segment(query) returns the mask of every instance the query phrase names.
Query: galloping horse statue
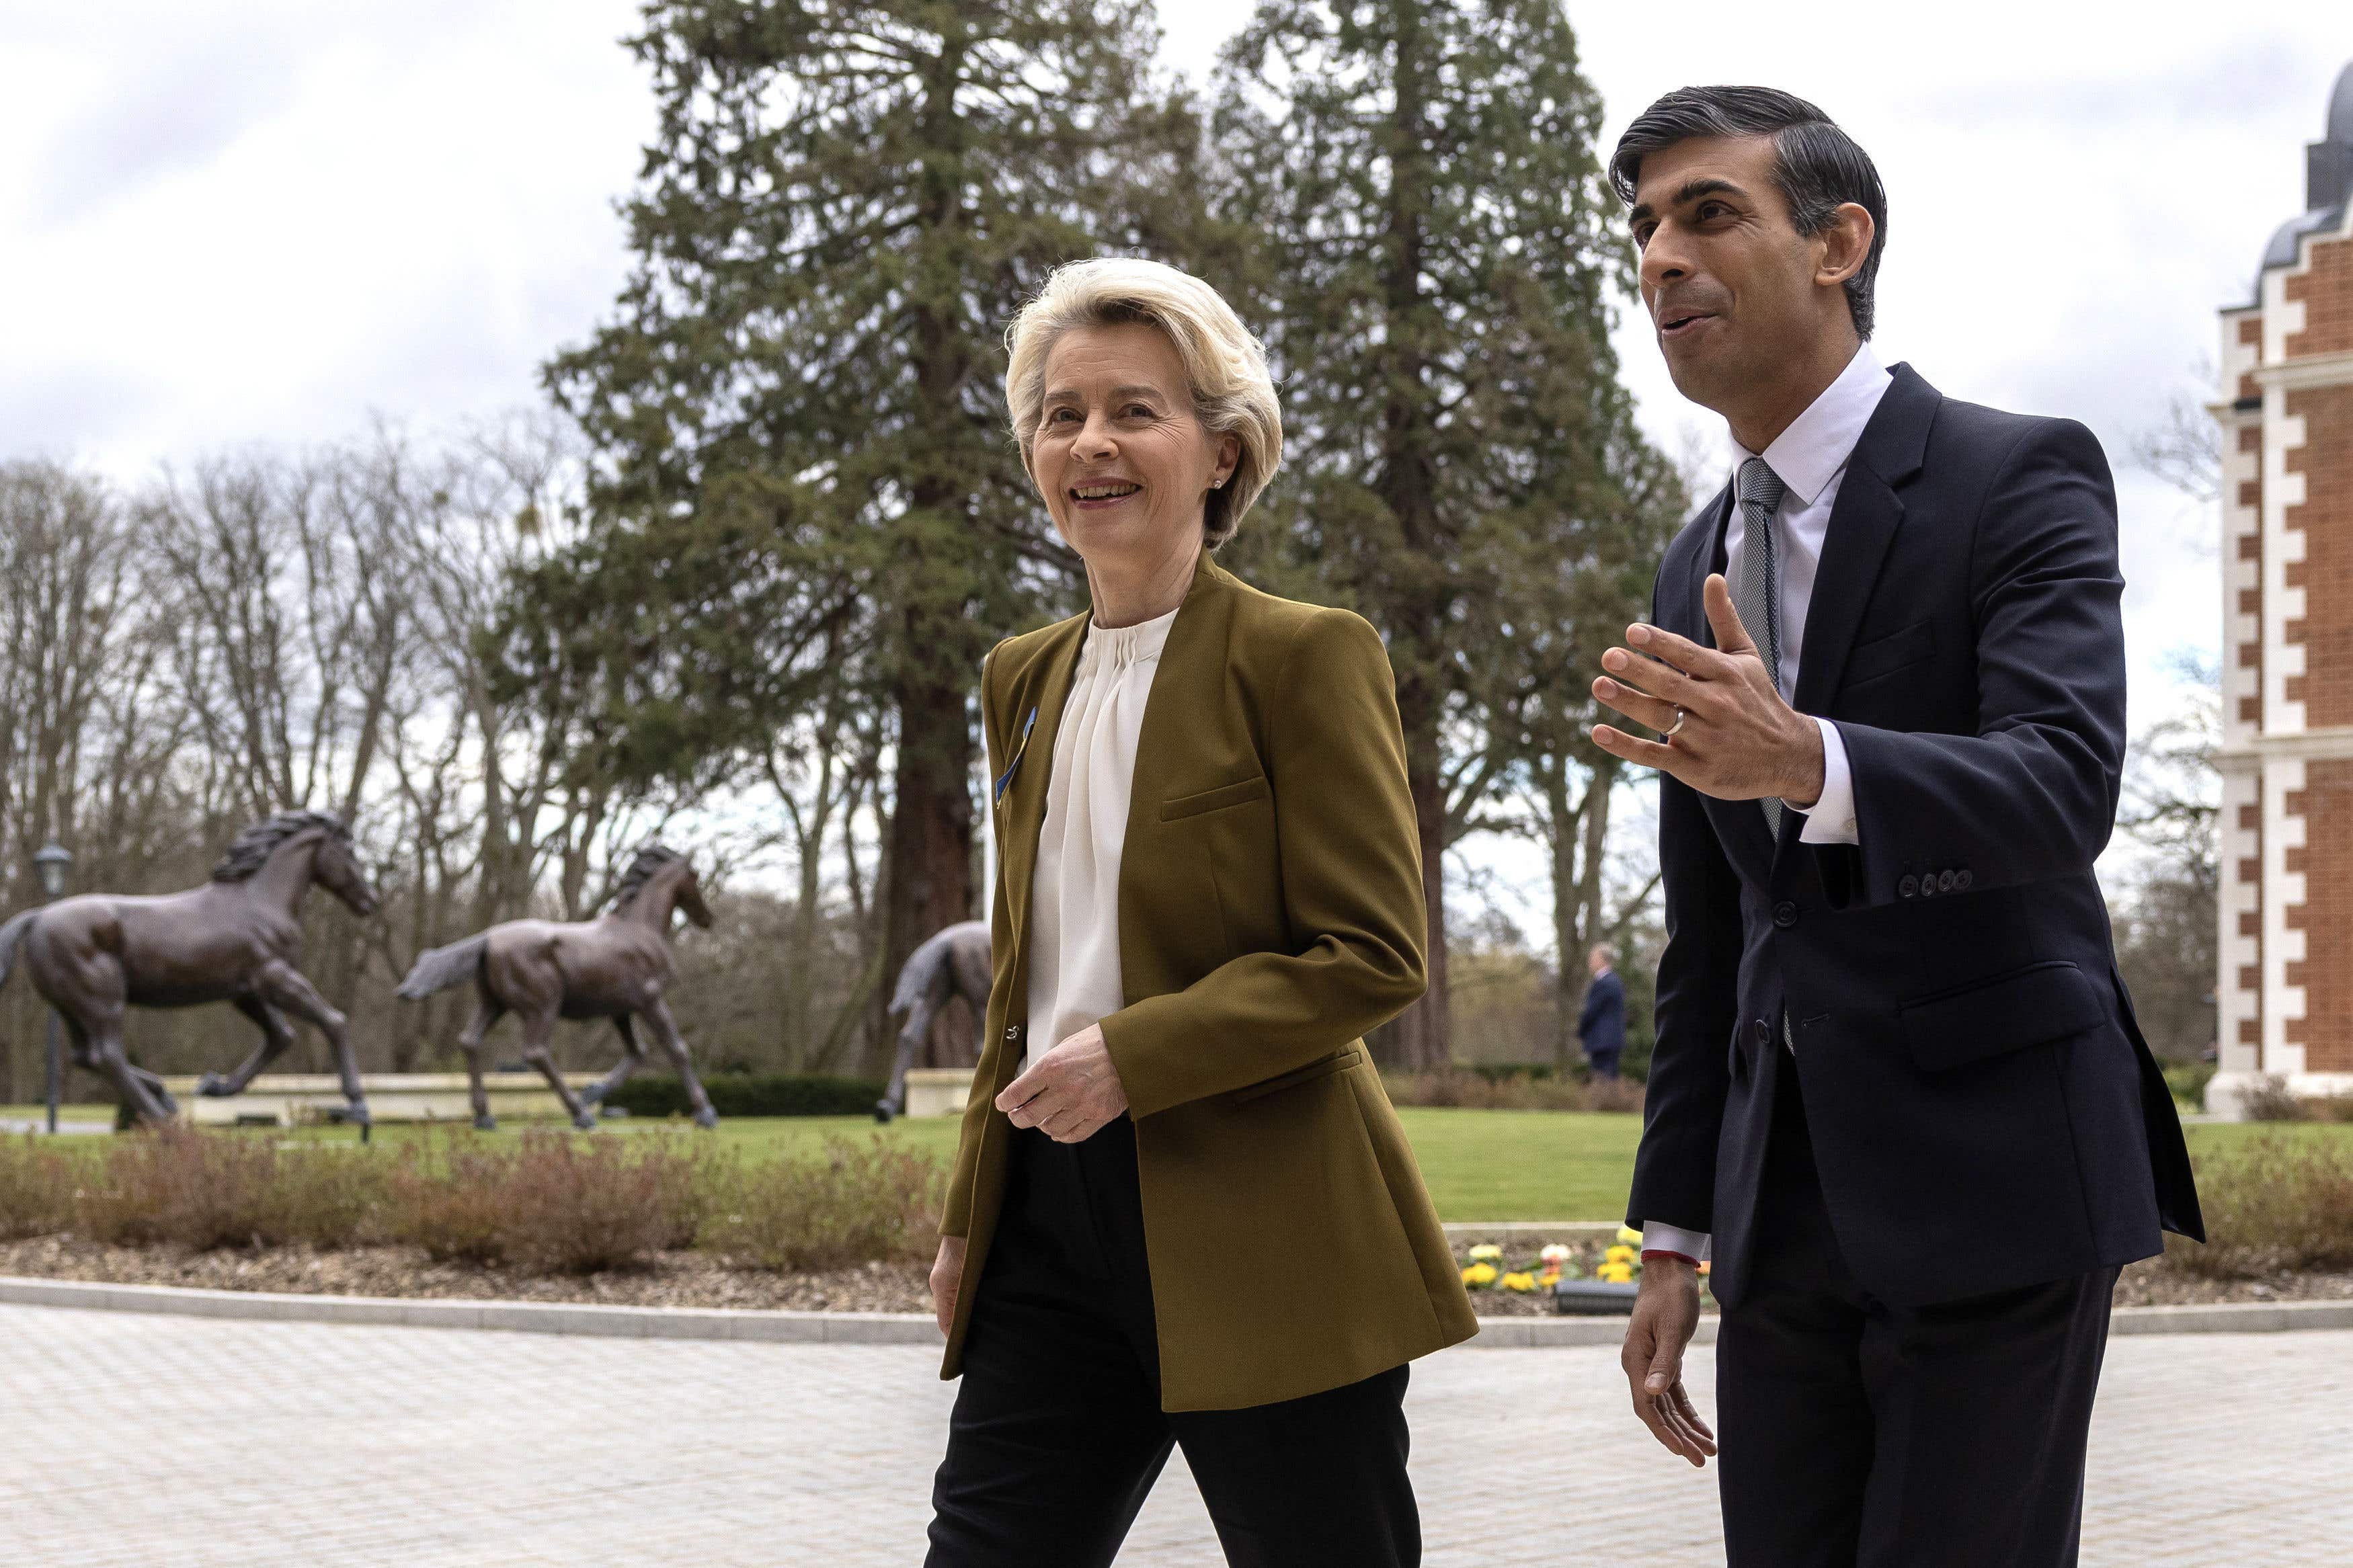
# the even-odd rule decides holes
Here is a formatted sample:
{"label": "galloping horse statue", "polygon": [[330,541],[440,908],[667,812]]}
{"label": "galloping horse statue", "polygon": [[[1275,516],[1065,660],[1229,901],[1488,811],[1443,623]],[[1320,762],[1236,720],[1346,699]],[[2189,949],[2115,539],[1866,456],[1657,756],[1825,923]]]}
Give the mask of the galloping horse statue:
{"label": "galloping horse statue", "polygon": [[905,1110],[905,1077],[924,1047],[934,1018],[954,995],[962,995],[972,1007],[976,1019],[985,1019],[992,980],[992,955],[988,923],[976,921],[953,924],[934,934],[916,948],[901,972],[890,1007],[891,1016],[907,1016],[897,1037],[897,1051],[885,1095],[874,1107],[875,1121],[885,1124]]}
{"label": "galloping horse statue", "polygon": [[125,1006],[174,1008],[227,1000],[260,1027],[264,1038],[252,1056],[227,1079],[206,1072],[197,1089],[206,1096],[236,1095],[294,1042],[288,1014],[314,1023],[330,1041],[348,1105],[343,1119],[364,1126],[370,1121],[343,1013],[329,1005],[296,967],[302,939],[298,912],[310,885],[320,883],[358,915],[372,914],[377,904],[343,821],[332,814],[298,810],[273,816],[241,833],[200,888],[159,897],[83,894],[21,913],[0,928],[0,984],[5,984],[21,947],[35,987],[66,1022],[76,1064],[111,1078],[124,1106],[142,1122],[166,1121],[178,1108],[157,1077],[128,1062],[121,1035]]}
{"label": "galloping horse statue", "polygon": [[[632,1019],[643,1016],[681,1077],[699,1127],[714,1127],[717,1120],[664,995],[675,972],[668,942],[674,908],[701,928],[713,923],[692,868],[683,856],[657,843],[640,848],[616,890],[610,910],[596,920],[575,923],[527,920],[507,922],[421,955],[396,994],[413,1001],[470,981],[475,984],[480,1006],[457,1042],[466,1053],[475,1127],[494,1130],[482,1079],[482,1047],[486,1033],[510,1010],[522,1017],[524,1058],[548,1079],[578,1129],[596,1126],[595,1107],[647,1060]],[[605,1079],[576,1096],[554,1065],[548,1047],[557,1018],[611,1018],[625,1047],[622,1060]]]}

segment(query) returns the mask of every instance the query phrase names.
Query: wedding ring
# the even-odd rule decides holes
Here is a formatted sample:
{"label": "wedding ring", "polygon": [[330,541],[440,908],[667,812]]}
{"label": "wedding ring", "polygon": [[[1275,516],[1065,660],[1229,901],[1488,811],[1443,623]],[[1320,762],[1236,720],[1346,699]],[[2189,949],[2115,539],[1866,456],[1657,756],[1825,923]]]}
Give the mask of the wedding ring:
{"label": "wedding ring", "polygon": [[1675,721],[1673,725],[1663,732],[1664,738],[1672,739],[1683,727],[1687,716],[1687,710],[1678,706],[1675,710]]}

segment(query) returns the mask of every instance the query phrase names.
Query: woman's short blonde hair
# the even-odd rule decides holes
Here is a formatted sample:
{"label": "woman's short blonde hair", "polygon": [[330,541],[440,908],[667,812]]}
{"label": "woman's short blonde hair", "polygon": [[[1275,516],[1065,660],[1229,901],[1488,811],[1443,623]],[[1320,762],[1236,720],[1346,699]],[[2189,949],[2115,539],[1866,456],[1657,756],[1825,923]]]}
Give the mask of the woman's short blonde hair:
{"label": "woman's short blonde hair", "polygon": [[1188,376],[1195,416],[1208,432],[1238,437],[1241,456],[1225,485],[1207,496],[1205,542],[1213,550],[1228,541],[1278,468],[1282,444],[1281,411],[1262,348],[1219,294],[1204,281],[1174,268],[1142,258],[1109,258],[1070,263],[1056,269],[1015,320],[1006,335],[1009,356],[1007,384],[1011,426],[1028,466],[1044,399],[1046,363],[1054,342],[1069,329],[1145,321],[1170,339]]}

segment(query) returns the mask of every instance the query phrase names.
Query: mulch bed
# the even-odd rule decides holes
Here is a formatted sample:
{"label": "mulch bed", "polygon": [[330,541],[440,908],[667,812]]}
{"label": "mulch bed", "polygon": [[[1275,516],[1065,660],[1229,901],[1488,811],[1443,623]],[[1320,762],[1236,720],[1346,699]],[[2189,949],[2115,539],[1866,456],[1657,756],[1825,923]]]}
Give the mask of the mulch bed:
{"label": "mulch bed", "polygon": [[[389,1247],[326,1251],[298,1247],[202,1252],[107,1246],[65,1236],[0,1244],[0,1275],[86,1281],[290,1293],[461,1300],[491,1300],[636,1306],[854,1311],[930,1312],[927,1264],[917,1262],[879,1263],[818,1274],[784,1274],[731,1266],[720,1258],[696,1253],[667,1254],[644,1269],[554,1278],[429,1259],[418,1247]],[[2119,1306],[2353,1300],[2353,1274],[2284,1274],[2254,1280],[2210,1281],[2185,1277],[2152,1261],[2127,1268],[2114,1298]],[[1544,1295],[1489,1289],[1472,1291],[1475,1310],[1484,1317],[1541,1316],[1551,1310]],[[1505,1243],[1506,1264],[1534,1266],[1541,1240]],[[1576,1244],[1577,1268],[1589,1279],[1605,1244]],[[1455,1243],[1458,1263],[1466,1263],[1471,1239]]]}
{"label": "mulch bed", "polygon": [[929,1312],[928,1263],[877,1263],[824,1273],[787,1274],[731,1267],[719,1258],[697,1253],[665,1254],[645,1269],[553,1278],[430,1259],[420,1247],[385,1247],[322,1251],[300,1247],[204,1252],[107,1246],[66,1236],[0,1244],[0,1274],[97,1282],[301,1294],[534,1301],[630,1306],[824,1310]]}

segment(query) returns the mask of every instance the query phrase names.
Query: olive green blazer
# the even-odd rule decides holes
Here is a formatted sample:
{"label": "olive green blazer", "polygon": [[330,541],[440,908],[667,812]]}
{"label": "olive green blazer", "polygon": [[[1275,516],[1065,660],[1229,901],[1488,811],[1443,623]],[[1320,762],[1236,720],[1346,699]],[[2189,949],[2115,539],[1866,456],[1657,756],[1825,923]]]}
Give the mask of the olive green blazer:
{"label": "olive green blazer", "polygon": [[[1204,555],[1158,661],[1138,742],[1118,899],[1124,1007],[1100,1024],[1134,1118],[1146,1245],[1158,1330],[1164,1407],[1172,1411],[1245,1407],[1303,1396],[1356,1381],[1471,1337],[1477,1325],[1410,1149],[1359,1037],[1414,1002],[1426,988],[1421,869],[1392,671],[1377,634],[1355,614],[1282,600],[1244,585]],[[1000,644],[985,664],[982,689],[999,866],[994,902],[994,987],[941,1228],[968,1244],[943,1375],[955,1377],[1004,1191],[1011,1125],[992,1100],[1016,1075],[1025,1049],[1029,897],[1056,734],[1087,624],[1083,615]]]}

